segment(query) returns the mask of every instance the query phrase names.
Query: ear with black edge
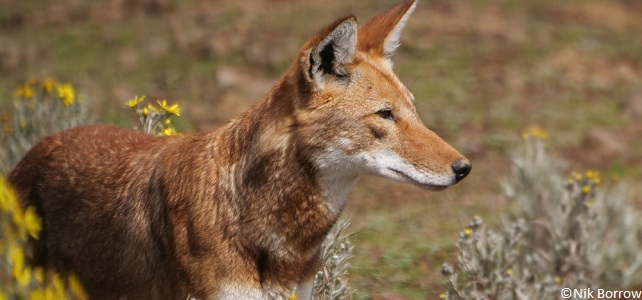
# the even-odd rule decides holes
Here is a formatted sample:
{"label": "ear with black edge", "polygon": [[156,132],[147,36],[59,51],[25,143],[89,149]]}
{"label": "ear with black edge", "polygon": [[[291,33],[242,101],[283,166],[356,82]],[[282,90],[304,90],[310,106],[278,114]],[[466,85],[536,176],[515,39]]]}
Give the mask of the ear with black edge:
{"label": "ear with black edge", "polygon": [[400,38],[401,32],[415,8],[418,0],[410,0],[395,7],[375,17],[366,23],[360,26],[358,30],[358,46],[359,50],[373,55],[389,58],[394,54],[400,43]]}
{"label": "ear with black edge", "polygon": [[355,16],[351,16],[336,22],[320,32],[315,39],[318,41],[311,50],[309,57],[309,65],[308,74],[311,80],[318,80],[325,76],[330,75],[340,79],[348,76],[345,66],[353,61],[356,50],[357,40],[357,25]]}

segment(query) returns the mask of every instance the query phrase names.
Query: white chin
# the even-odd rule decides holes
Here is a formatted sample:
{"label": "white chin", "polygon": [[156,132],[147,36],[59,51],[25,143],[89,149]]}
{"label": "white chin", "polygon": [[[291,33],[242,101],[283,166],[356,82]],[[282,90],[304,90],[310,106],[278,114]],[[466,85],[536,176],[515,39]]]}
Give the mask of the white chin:
{"label": "white chin", "polygon": [[392,168],[388,168],[385,172],[381,172],[384,176],[401,182],[410,183],[423,188],[430,190],[436,191],[440,191],[445,189],[450,186],[454,185],[456,181],[450,176],[437,175],[431,174],[427,174],[414,170],[410,172],[405,172]]}

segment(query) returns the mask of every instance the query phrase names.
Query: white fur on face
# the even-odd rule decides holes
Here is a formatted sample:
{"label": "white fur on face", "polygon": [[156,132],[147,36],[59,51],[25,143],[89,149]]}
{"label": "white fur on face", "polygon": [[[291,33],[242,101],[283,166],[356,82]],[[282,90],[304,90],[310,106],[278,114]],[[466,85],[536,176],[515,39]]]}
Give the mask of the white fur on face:
{"label": "white fur on face", "polygon": [[378,149],[372,151],[353,154],[349,154],[339,149],[331,148],[317,160],[317,167],[321,171],[319,181],[335,211],[343,206],[352,187],[357,178],[362,175],[376,175],[403,182],[411,183],[427,188],[439,189],[447,187],[456,183],[454,172],[440,173],[418,168],[393,151]]}
{"label": "white fur on face", "polygon": [[[402,182],[411,183],[428,189],[442,189],[456,183],[454,172],[440,173],[418,168],[404,159],[393,151],[378,149],[372,151],[350,154],[342,150],[332,147],[316,160],[316,166],[319,171],[319,183],[327,200],[328,208],[334,213],[338,214],[344,205],[353,186],[359,176],[364,175],[376,175]],[[350,144],[348,139],[340,139],[340,145]]]}
{"label": "white fur on face", "polygon": [[[339,214],[346,201],[351,190],[359,175],[358,169],[350,166],[355,164],[354,158],[342,150],[334,148],[330,148],[329,150],[318,158],[316,162],[316,166],[320,174],[318,181],[323,191],[323,194],[326,198],[329,211],[337,215]],[[341,139],[340,142],[343,146],[352,142],[349,139]]]}
{"label": "white fur on face", "polygon": [[404,159],[396,153],[388,150],[377,150],[359,154],[364,162],[364,167],[370,174],[377,175],[403,182],[412,183],[423,187],[439,189],[447,187],[456,183],[454,172],[443,173],[439,173],[428,170],[418,168]]}

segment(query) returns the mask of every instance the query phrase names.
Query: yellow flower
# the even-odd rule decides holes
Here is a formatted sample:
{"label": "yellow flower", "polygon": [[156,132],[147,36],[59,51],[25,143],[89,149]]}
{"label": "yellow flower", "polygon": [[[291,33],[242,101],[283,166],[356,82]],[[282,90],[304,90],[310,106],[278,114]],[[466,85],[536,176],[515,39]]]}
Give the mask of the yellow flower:
{"label": "yellow flower", "polygon": [[45,278],[45,274],[44,269],[40,267],[36,267],[33,271],[34,277],[38,283],[43,283]]}
{"label": "yellow flower", "polygon": [[0,176],[0,210],[7,212],[12,212],[17,206],[18,208],[18,203],[15,192],[13,190],[8,184],[5,180],[4,177]]}
{"label": "yellow flower", "polygon": [[33,96],[33,90],[29,84],[27,82],[16,89],[15,94],[17,97],[26,98],[32,98]]}
{"label": "yellow flower", "polygon": [[446,297],[446,293],[445,292],[441,292],[439,295],[440,300],[441,299],[445,299]]}
{"label": "yellow flower", "polygon": [[510,276],[514,273],[513,272],[512,268],[508,268],[506,271],[506,274]]}
{"label": "yellow flower", "polygon": [[144,100],[146,96],[144,95],[140,97],[136,96],[132,99],[128,100],[125,104],[127,106],[131,108],[133,108],[135,107],[143,101],[145,101]]}
{"label": "yellow flower", "polygon": [[294,292],[292,293],[288,296],[288,300],[297,300],[298,298],[298,294],[297,296]]}
{"label": "yellow flower", "polygon": [[602,178],[598,177],[594,179],[595,184],[597,185],[601,184],[601,179]]}
{"label": "yellow flower", "polygon": [[75,298],[76,299],[87,299],[87,296],[79,280],[75,274],[71,274],[68,279],[69,288],[72,294]]}
{"label": "yellow flower", "polygon": [[166,119],[164,123],[167,125],[170,125],[171,123],[171,119],[167,118],[169,119]]}
{"label": "yellow flower", "polygon": [[25,226],[29,234],[33,237],[37,239],[38,239],[38,235],[42,227],[41,221],[34,208],[30,206],[25,210],[24,221]]}
{"label": "yellow flower", "polygon": [[19,272],[15,278],[19,285],[23,287],[26,287],[29,283],[31,280],[31,269],[30,267],[26,267],[20,272]]}
{"label": "yellow flower", "polygon": [[62,100],[64,105],[68,106],[72,105],[75,101],[76,96],[75,91],[72,85],[67,83],[68,84],[60,84],[56,87],[58,95],[61,99]]}
{"label": "yellow flower", "polygon": [[64,299],[66,298],[65,294],[66,294],[64,282],[58,274],[54,274],[52,277],[51,284],[50,283],[49,290],[51,294],[52,292],[52,299]]}
{"label": "yellow flower", "polygon": [[150,112],[153,111],[158,114],[159,113],[161,112],[161,109],[158,108],[152,104],[148,104],[148,107]]}
{"label": "yellow flower", "polygon": [[466,235],[468,235],[472,234],[472,229],[468,228],[467,227],[464,231],[465,236]]}
{"label": "yellow flower", "polygon": [[528,128],[523,131],[522,132],[522,137],[525,139],[531,137],[538,138],[544,140],[548,138],[548,134],[545,130],[540,127],[536,125]]}
{"label": "yellow flower", "polygon": [[[32,291],[31,292],[29,296],[29,300],[47,300],[46,293],[42,288],[38,288]],[[1,297],[0,299],[1,300]]]}
{"label": "yellow flower", "polygon": [[175,104],[170,106],[168,105],[166,100],[157,100],[157,102],[162,109],[167,112],[167,113],[177,115],[175,116],[180,116],[180,109],[178,104]]}
{"label": "yellow flower", "polygon": [[143,115],[146,116],[148,115],[149,111],[147,107],[146,107],[141,111],[143,111]]}
{"label": "yellow flower", "polygon": [[167,128],[163,128],[159,134],[159,135],[164,136],[174,136],[178,135],[178,132],[172,127],[165,127]]}
{"label": "yellow flower", "polygon": [[582,193],[586,194],[590,192],[590,187],[586,185],[585,184],[582,188]]}
{"label": "yellow flower", "polygon": [[554,279],[554,280],[556,283],[560,283],[562,280],[563,279],[559,276],[555,276]]}
{"label": "yellow flower", "polygon": [[55,79],[51,78],[45,78],[42,82],[42,87],[45,91],[48,94],[52,92],[54,88],[57,83]]}
{"label": "yellow flower", "polygon": [[10,251],[9,256],[10,262],[13,266],[12,273],[14,279],[19,285],[24,287],[28,284],[30,280],[31,270],[29,267],[25,268],[24,263],[25,262],[23,250],[18,247],[14,245]]}
{"label": "yellow flower", "polygon": [[18,226],[18,227],[22,227],[23,223],[24,225],[24,220],[25,220],[23,211],[20,209],[16,209],[13,213],[13,218],[14,224]]}

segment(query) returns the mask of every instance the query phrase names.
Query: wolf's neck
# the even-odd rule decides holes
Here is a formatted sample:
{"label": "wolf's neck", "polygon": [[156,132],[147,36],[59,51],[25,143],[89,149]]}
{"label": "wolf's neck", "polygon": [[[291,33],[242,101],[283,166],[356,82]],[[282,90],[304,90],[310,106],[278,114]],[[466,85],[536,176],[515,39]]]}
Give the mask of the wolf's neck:
{"label": "wolf's neck", "polygon": [[297,87],[295,80],[283,78],[267,96],[229,124],[223,137],[236,161],[232,163],[235,167],[238,189],[246,198],[255,195],[272,195],[276,197],[264,198],[285,203],[274,203],[274,205],[295,205],[291,200],[312,201],[317,209],[321,206],[325,215],[337,217],[343,207],[356,180],[357,176],[348,172],[339,172],[329,163],[323,160],[327,158],[309,155],[310,151],[297,140],[297,122],[293,112],[297,104],[306,101],[298,98],[304,97]]}

